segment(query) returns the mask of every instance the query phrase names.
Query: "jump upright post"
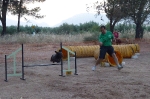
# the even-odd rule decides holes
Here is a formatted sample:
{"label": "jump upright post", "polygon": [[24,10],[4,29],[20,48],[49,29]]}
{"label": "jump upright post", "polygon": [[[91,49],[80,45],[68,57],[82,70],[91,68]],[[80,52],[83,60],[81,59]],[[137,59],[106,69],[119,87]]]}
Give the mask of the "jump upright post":
{"label": "jump upright post", "polygon": [[[22,48],[20,48],[13,52],[9,55],[7,55],[9,56],[5,55],[5,80],[3,80],[7,82],[8,80],[8,76],[21,76],[22,74],[21,73],[17,73],[16,70],[16,55],[19,51],[23,50],[23,45],[22,43]],[[8,74],[7,71],[7,59],[10,58],[13,57],[13,73],[12,74]],[[23,53],[22,55],[22,67],[23,65]]]}
{"label": "jump upright post", "polygon": [[[76,52],[74,52],[63,46],[62,47],[63,49],[67,51],[67,55],[68,65],[68,69],[67,70],[63,70],[63,72],[67,72],[68,71],[69,72],[74,71],[74,75],[78,75],[77,72],[77,67],[76,56]],[[70,68],[70,53],[74,55],[75,59],[75,69],[74,70]]]}

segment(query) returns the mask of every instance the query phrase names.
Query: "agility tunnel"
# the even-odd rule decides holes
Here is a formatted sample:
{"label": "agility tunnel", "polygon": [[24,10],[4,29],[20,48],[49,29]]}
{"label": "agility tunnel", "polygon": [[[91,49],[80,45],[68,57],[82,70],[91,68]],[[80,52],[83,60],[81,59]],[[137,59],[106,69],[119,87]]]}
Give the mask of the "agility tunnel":
{"label": "agility tunnel", "polygon": [[[65,46],[65,47],[74,52],[76,52],[76,57],[80,58],[85,57],[93,57],[94,53],[95,50],[101,48],[97,45],[92,45],[94,46]],[[67,59],[68,53],[65,49],[62,48],[63,58],[64,60]],[[69,55],[72,56],[74,55]]]}
{"label": "agility tunnel", "polygon": [[[99,45],[94,45],[92,46],[65,46],[65,47],[74,52],[76,52],[78,58],[87,57],[95,57],[95,59],[97,59],[96,57],[98,57],[99,53],[97,52],[99,49],[100,48]],[[115,51],[120,51],[121,55],[122,53],[123,58],[131,58],[133,54],[134,55],[135,53],[139,53],[140,52],[140,48],[138,44],[126,44],[124,45],[113,45]],[[63,57],[63,59],[66,59],[68,55],[67,51],[64,49],[62,49]]]}
{"label": "agility tunnel", "polygon": [[120,51],[124,59],[125,58],[130,58],[134,55],[136,54],[134,53],[139,53],[140,52],[140,48],[138,44],[127,44],[123,45],[113,45],[114,49],[115,50],[116,50]]}
{"label": "agility tunnel", "polygon": [[131,58],[135,53],[133,47],[129,45],[118,45],[120,46],[116,45],[113,45],[115,51],[116,49],[118,51],[122,54],[123,58]]}
{"label": "agility tunnel", "polygon": [[[130,58],[134,55],[136,54],[134,53],[138,53],[140,52],[140,48],[138,44],[126,44],[124,45],[113,45],[115,52],[119,62],[120,63],[122,62],[123,58]],[[74,52],[76,52],[76,56],[77,58],[88,57],[94,57],[96,61],[99,55],[100,46],[98,45],[94,45],[92,46],[65,46],[65,47]],[[105,59],[102,61],[106,62],[110,62],[108,63],[112,66],[115,66],[115,63],[112,57],[107,54],[106,53]],[[68,55],[67,51],[64,49],[62,49],[63,57],[64,60],[66,60]],[[72,56],[74,55],[69,55]]]}

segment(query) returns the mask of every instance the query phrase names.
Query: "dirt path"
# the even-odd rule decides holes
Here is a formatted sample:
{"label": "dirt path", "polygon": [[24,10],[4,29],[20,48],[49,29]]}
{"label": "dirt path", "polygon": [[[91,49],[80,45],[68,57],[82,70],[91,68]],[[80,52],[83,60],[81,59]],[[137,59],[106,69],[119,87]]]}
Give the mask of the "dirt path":
{"label": "dirt path", "polygon": [[[93,57],[83,58],[78,58],[77,61],[78,71],[78,75],[72,75],[64,77],[59,76],[60,72],[60,66],[39,67],[35,67],[25,68],[25,80],[20,80],[20,77],[8,77],[8,82],[4,82],[4,55],[7,55],[21,46],[20,44],[0,44],[0,70],[1,68],[0,77],[0,99],[150,99],[150,65],[149,67],[150,61],[150,42],[137,42],[140,46],[141,50],[138,59],[124,59],[126,64],[124,68],[119,72],[116,67],[97,67],[97,71],[91,71],[91,68],[95,62],[95,60]],[[50,56],[59,48],[59,43],[54,44],[50,44],[44,43],[46,44],[24,44],[25,58],[25,64],[41,64],[41,63],[45,64],[49,63]],[[21,65],[21,51],[17,54],[17,58],[18,64],[16,65]],[[92,45],[95,43],[75,43],[71,45]],[[8,66],[12,69],[11,64],[12,66],[12,58],[7,61],[9,62]],[[71,61],[71,68],[74,68],[74,61]],[[17,72],[19,72],[21,68],[17,67]],[[68,67],[67,66],[67,62],[64,62],[64,66]],[[64,43],[64,45],[70,45],[72,44]]]}

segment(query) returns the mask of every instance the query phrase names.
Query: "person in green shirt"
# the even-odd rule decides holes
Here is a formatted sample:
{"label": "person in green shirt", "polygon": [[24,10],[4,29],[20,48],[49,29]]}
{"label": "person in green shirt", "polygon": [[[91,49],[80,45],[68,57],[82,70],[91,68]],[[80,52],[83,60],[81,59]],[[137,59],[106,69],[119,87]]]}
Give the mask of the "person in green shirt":
{"label": "person in green shirt", "polygon": [[119,64],[118,59],[116,56],[115,51],[114,53],[114,49],[112,45],[112,41],[114,38],[113,34],[112,33],[112,32],[106,30],[105,26],[102,26],[100,27],[101,33],[99,37],[100,52],[99,57],[96,62],[95,64],[96,65],[92,67],[93,72],[95,70],[97,65],[101,62],[102,62],[102,61],[105,57],[106,53],[107,53],[111,56],[112,56],[114,60],[117,65],[118,70],[121,70],[123,67]]}

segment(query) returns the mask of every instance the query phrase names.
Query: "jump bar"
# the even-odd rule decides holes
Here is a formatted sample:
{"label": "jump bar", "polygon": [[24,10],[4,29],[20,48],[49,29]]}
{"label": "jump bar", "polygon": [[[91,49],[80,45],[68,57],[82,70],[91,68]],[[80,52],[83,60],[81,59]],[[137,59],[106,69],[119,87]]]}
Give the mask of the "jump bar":
{"label": "jump bar", "polygon": [[45,66],[58,65],[62,65],[60,64],[39,64],[35,65],[27,65],[23,67],[30,67],[41,66]]}

